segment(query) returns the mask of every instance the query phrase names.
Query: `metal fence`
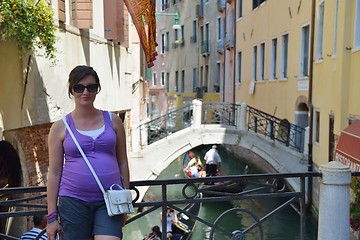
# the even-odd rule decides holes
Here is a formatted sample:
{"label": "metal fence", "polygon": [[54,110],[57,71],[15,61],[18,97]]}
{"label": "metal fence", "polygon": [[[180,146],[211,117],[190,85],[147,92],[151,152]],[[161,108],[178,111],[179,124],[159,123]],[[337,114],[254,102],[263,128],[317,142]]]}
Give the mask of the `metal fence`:
{"label": "metal fence", "polygon": [[301,153],[304,151],[305,128],[299,126],[291,123],[285,119],[280,119],[261,111],[254,108],[248,106],[247,111],[247,120],[248,130],[253,131],[258,134],[260,134],[280,143],[297,151]]}
{"label": "metal fence", "polygon": [[[304,236],[306,224],[305,221],[307,212],[305,204],[306,200],[305,185],[306,178],[315,177],[321,177],[320,173],[311,172],[311,173],[267,174],[254,174],[236,175],[220,177],[213,177],[193,179],[175,179],[134,181],[130,183],[130,188],[133,192],[134,200],[133,204],[137,211],[127,219],[127,224],[136,221],[151,212],[160,209],[165,216],[167,206],[169,206],[181,214],[211,227],[210,238],[215,240],[220,239],[246,239],[246,236],[255,234],[260,240],[264,239],[263,229],[262,225],[267,219],[285,208],[291,207],[299,214],[300,222],[301,239],[304,240]],[[3,211],[0,213],[0,217],[2,221],[12,217],[31,216],[37,214],[46,214],[46,205],[42,204],[34,204],[33,202],[46,197],[46,187],[31,187],[27,188],[12,188],[0,190],[0,206]],[[189,204],[215,202],[224,202],[229,201],[233,203],[234,207],[223,212],[219,215],[215,221],[211,222],[182,207],[185,204]],[[283,199],[282,203],[263,216],[258,216],[249,210],[240,207],[236,207],[236,201],[240,201],[254,199],[269,199],[274,198]],[[139,188],[146,187],[156,187],[160,188],[161,194],[161,199],[146,201],[139,201]],[[234,229],[225,228],[228,215],[233,213],[245,215],[249,215],[253,222],[239,222]],[[246,185],[246,188],[241,188],[237,191],[221,191],[216,187],[221,183]],[[300,184],[300,191],[292,191],[287,187],[286,182],[290,179],[296,179]],[[182,197],[175,198],[169,195],[168,190],[174,186],[180,186]],[[1,239],[16,239],[18,238],[6,235],[2,229],[0,236]],[[164,230],[166,225],[165,217],[162,225]],[[211,182],[215,185],[206,185]],[[165,233],[163,232],[163,239],[165,239]]]}
{"label": "metal fence", "polygon": [[240,106],[238,105],[228,103],[224,103],[218,102],[220,103],[210,102],[205,102],[201,105],[203,106],[202,111],[202,124],[221,124],[225,125],[234,126],[236,125],[236,120],[237,112]]}
{"label": "metal fence", "polygon": [[140,132],[140,138],[141,146],[143,147],[164,138],[173,133],[188,127],[191,125],[193,113],[192,115],[192,109],[193,111],[192,105],[187,105],[179,109],[177,109],[159,117],[154,119],[139,126]]}

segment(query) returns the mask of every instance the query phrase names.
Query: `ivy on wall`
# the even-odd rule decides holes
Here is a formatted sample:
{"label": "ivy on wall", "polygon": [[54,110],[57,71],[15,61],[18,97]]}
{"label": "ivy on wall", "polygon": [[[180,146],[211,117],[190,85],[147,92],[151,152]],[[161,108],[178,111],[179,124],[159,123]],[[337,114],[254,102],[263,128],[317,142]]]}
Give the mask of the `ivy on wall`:
{"label": "ivy on wall", "polygon": [[55,34],[56,28],[53,23],[53,11],[48,3],[42,0],[0,0],[0,40],[13,39],[20,50],[21,57],[31,50],[36,50],[36,48],[45,48],[45,57],[49,59],[55,60],[55,54],[56,50],[55,45],[57,38]]}
{"label": "ivy on wall", "polygon": [[360,228],[360,182],[357,178],[353,177],[352,180],[351,188],[353,192],[354,196],[354,198],[350,206],[350,223],[351,227],[355,230],[359,230]]}

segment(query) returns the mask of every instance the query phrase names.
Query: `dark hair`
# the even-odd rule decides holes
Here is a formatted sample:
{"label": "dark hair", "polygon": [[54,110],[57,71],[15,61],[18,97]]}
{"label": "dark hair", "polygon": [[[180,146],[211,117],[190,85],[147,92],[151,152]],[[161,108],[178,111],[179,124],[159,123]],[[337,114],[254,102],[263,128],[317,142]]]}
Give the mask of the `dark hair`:
{"label": "dark hair", "polygon": [[41,225],[41,224],[44,219],[44,215],[34,215],[33,220],[34,226],[38,226]]}
{"label": "dark hair", "polygon": [[161,232],[159,226],[155,225],[157,226],[152,227],[152,231],[157,234],[157,236],[161,237]]}
{"label": "dark hair", "polygon": [[95,78],[96,82],[99,86],[99,92],[101,88],[99,78],[96,72],[92,67],[83,65],[78,65],[80,66],[77,66],[70,72],[68,82],[68,94],[71,98],[73,86],[83,79],[85,77],[89,75],[93,76]]}

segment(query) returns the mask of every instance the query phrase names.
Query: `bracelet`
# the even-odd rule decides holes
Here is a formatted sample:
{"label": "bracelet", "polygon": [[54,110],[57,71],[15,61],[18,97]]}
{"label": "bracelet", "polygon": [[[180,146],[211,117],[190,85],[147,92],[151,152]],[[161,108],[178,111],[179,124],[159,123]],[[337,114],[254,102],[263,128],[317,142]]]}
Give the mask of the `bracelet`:
{"label": "bracelet", "polygon": [[58,219],[57,215],[56,217],[54,217],[50,219],[48,219],[47,223],[49,224],[53,222],[58,220]]}
{"label": "bracelet", "polygon": [[56,210],[47,215],[47,217],[48,219],[54,217],[52,216],[57,216],[58,211]]}

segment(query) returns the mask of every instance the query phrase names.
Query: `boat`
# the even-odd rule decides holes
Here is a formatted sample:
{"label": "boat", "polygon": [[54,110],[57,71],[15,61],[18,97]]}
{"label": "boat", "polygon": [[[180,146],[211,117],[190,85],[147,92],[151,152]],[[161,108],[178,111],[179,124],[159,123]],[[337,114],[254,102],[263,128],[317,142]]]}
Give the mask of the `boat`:
{"label": "boat", "polygon": [[[198,216],[201,206],[201,202],[195,202],[197,203],[192,203],[188,204],[185,208],[183,208],[184,212],[178,212],[177,215],[178,220],[177,222],[172,224],[172,233],[173,237],[172,240],[189,240],[196,223],[196,219],[192,217],[187,215],[187,213],[189,213],[193,215]],[[197,198],[201,197],[203,195],[200,193]],[[143,240],[145,239],[144,237]]]}
{"label": "boat", "polygon": [[[193,215],[198,216],[201,206],[201,202],[194,202],[196,203],[191,203],[187,205],[184,209],[185,213],[181,212],[177,213],[178,222],[177,223],[173,223],[172,228],[172,232],[173,236],[172,240],[189,240],[196,223],[196,219],[192,217],[187,215],[186,213],[189,213]],[[195,198],[201,198],[202,194],[201,193]]]}
{"label": "boat", "polygon": [[[244,180],[245,181],[227,181],[223,182],[207,183],[200,183],[197,185],[199,192],[201,192],[202,193],[204,197],[215,196],[220,196],[228,194],[233,194],[242,192],[245,188],[247,184],[248,183]],[[189,154],[187,153],[186,153],[183,158],[183,167],[184,177],[186,178],[190,178],[192,177],[185,168],[190,160]],[[248,170],[248,165],[246,165],[243,174],[247,174]]]}

